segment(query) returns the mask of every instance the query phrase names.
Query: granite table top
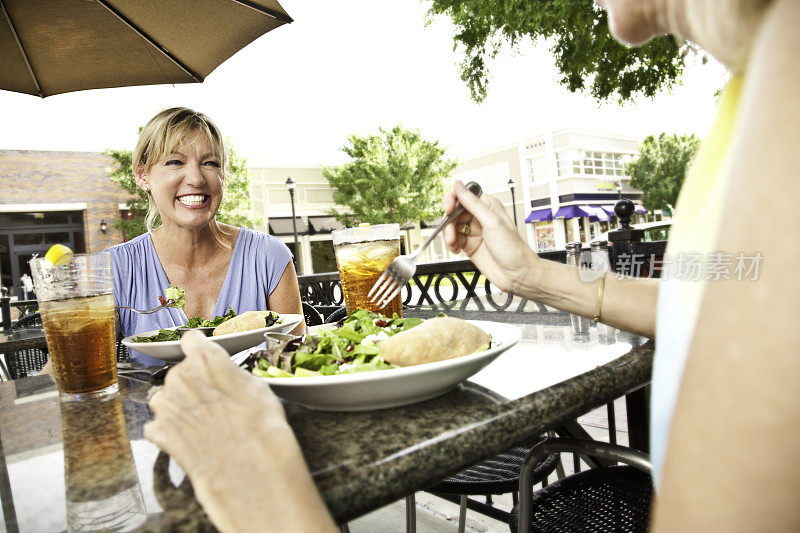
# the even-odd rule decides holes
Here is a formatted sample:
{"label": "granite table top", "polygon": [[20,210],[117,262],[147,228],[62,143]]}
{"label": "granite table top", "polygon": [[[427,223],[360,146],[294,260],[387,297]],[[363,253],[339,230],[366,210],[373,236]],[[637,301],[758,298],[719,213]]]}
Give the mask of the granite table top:
{"label": "granite table top", "polygon": [[[500,315],[496,310],[448,310],[448,315],[516,322],[523,331],[523,340],[468,381],[443,396],[408,406],[369,412],[316,412],[289,402],[284,406],[318,487],[333,516],[342,523],[430,485],[471,464],[495,454],[527,438],[556,427],[650,382],[653,347],[642,338],[613,330],[602,335],[592,326],[588,335],[574,336],[568,314],[549,311],[525,310]],[[144,423],[152,417],[146,402],[150,385],[121,378],[119,396],[105,401],[61,404],[51,377],[39,376],[0,384],[0,495],[6,531],[64,531],[67,525],[113,519],[146,531],[213,530],[180,468],[141,435]],[[433,316],[441,310],[433,307],[407,311],[408,315]]]}

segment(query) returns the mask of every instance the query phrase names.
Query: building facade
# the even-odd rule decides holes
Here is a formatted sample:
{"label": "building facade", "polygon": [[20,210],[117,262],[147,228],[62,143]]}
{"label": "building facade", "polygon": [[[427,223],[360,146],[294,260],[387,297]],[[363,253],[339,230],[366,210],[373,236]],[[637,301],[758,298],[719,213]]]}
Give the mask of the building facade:
{"label": "building facade", "polygon": [[54,244],[65,244],[77,253],[96,252],[121,242],[124,238],[119,231],[113,228],[113,222],[119,220],[130,195],[107,177],[113,162],[111,158],[101,153],[16,150],[0,150],[0,285],[7,288],[13,297],[21,294],[20,279],[23,274],[30,273],[28,262],[34,254],[43,255]]}
{"label": "building facade", "polygon": [[[516,216],[520,233],[533,248],[539,251],[563,249],[567,242],[589,242],[608,229],[614,221],[613,206],[619,198],[629,198],[639,205],[642,193],[630,187],[630,178],[625,172],[625,166],[638,152],[641,139],[637,138],[565,129],[529,138],[521,143],[499,148],[465,160],[455,170],[453,176],[464,181],[474,180],[503,203],[512,218]],[[638,205],[635,222],[646,221],[646,211]],[[510,185],[514,187],[515,192],[512,196]]]}
{"label": "building facade", "polygon": [[[258,229],[280,238],[292,251],[296,258],[298,274],[307,274],[336,271],[336,266],[330,232],[343,226],[327,213],[333,206],[333,191],[324,177],[320,166],[308,166],[304,167],[250,167],[250,194],[253,210],[263,216],[263,224]],[[287,184],[289,177],[294,183],[293,197]],[[292,224],[292,210],[294,202],[295,225]],[[297,249],[295,245],[294,236],[295,228],[297,232]]]}
{"label": "building facade", "polygon": [[[456,179],[476,181],[504,205],[522,237],[537,251],[563,249],[566,242],[582,241],[586,244],[615,225],[612,207],[621,196],[639,203],[642,193],[630,187],[624,165],[637,154],[641,139],[565,129],[537,136],[466,159],[456,167],[446,188]],[[100,153],[15,150],[0,150],[0,284],[19,296],[21,275],[29,272],[27,262],[34,254],[43,255],[52,244],[62,243],[79,253],[100,251],[125,239],[112,223],[126,215],[125,203],[131,196],[107,177],[114,160]],[[333,191],[318,166],[295,167],[250,167],[250,194],[253,210],[262,215],[263,223],[258,229],[278,237],[294,252],[299,275],[335,271],[336,265],[330,232],[343,226],[328,214],[333,204]],[[401,228],[401,251],[415,251],[434,229],[437,221],[424,221]],[[455,259],[438,236],[421,259],[424,263]],[[635,222],[661,219],[661,213],[646,214],[641,206]],[[291,177],[294,184],[292,194],[286,182]]]}

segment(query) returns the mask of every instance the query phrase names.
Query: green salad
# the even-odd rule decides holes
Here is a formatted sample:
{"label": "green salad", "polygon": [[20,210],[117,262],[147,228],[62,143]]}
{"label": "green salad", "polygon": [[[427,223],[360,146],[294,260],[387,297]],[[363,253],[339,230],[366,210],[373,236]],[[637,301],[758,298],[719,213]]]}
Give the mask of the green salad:
{"label": "green salad", "polygon": [[[164,291],[166,300],[172,300],[175,302],[168,307],[179,308],[183,308],[186,302],[185,299],[185,294],[184,290],[171,285]],[[159,297],[160,301],[163,298]]]}
{"label": "green salad", "polygon": [[[206,319],[202,317],[189,317],[186,327],[192,328],[199,327],[216,327],[237,315],[229,305],[228,311],[223,316],[217,316],[212,320]],[[159,329],[157,334],[149,336],[138,336],[131,339],[132,342],[159,342],[176,341],[180,339],[180,335],[178,331],[174,329]]]}
{"label": "green salad", "polygon": [[360,308],[350,315],[338,328],[322,331],[317,335],[308,335],[303,338],[287,343],[268,342],[267,349],[257,351],[249,355],[243,366],[255,375],[261,377],[306,377],[311,376],[345,374],[368,371],[395,368],[381,358],[378,344],[382,340],[413,327],[423,322],[421,318],[390,318]]}

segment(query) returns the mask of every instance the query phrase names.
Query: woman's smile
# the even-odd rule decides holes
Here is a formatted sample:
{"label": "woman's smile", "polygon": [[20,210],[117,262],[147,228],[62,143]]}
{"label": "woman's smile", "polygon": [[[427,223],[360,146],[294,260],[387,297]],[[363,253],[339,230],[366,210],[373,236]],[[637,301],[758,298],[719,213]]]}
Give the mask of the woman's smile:
{"label": "woman's smile", "polygon": [[201,194],[188,194],[176,197],[177,202],[184,207],[191,209],[198,209],[202,208],[207,207],[209,203],[210,197],[209,195]]}

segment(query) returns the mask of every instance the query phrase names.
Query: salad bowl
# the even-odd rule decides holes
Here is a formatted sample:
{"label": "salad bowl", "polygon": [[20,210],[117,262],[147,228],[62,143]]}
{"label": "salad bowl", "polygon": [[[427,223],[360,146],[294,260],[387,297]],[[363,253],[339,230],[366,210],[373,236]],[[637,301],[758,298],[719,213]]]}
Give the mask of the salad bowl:
{"label": "salad bowl", "polygon": [[[262,343],[266,332],[288,333],[304,320],[303,314],[280,314],[282,322],[266,327],[240,332],[208,337],[210,341],[217,343],[230,353],[234,354]],[[151,336],[157,334],[158,330],[140,333],[126,337],[121,342],[128,348],[149,356],[171,362],[177,362],[183,359],[184,355],[180,347],[180,341],[150,342],[133,342],[133,338],[143,336]],[[168,329],[179,329],[177,328],[164,328]]]}
{"label": "salad bowl", "polygon": [[[468,321],[482,329],[491,336],[492,342],[489,349],[464,356],[418,365],[366,372],[323,376],[262,378],[279,397],[315,410],[336,411],[360,411],[382,409],[401,406],[426,400],[448,392],[489,364],[506,350],[518,343],[521,337],[521,331],[516,325],[486,321]],[[242,353],[232,359],[236,362],[243,359]]]}

